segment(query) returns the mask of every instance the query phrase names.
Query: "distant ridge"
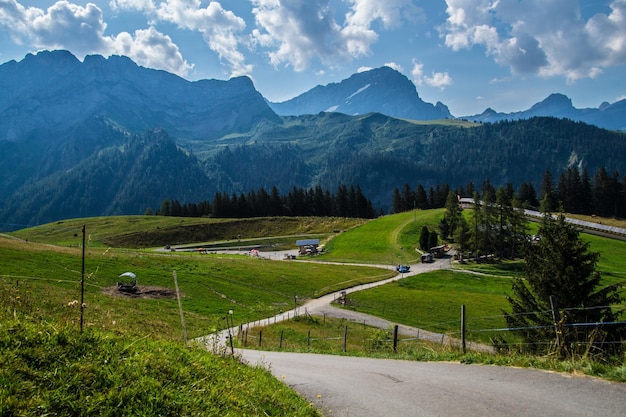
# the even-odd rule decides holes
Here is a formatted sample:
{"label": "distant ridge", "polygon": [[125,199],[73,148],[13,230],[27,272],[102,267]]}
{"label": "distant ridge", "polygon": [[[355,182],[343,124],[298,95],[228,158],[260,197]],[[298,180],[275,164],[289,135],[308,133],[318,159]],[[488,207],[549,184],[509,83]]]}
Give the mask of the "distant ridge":
{"label": "distant ridge", "polygon": [[487,123],[492,123],[504,120],[513,120],[528,119],[534,117],[553,117],[569,119],[575,121],[580,121],[607,129],[626,131],[626,99],[612,104],[604,102],[597,108],[592,108],[578,109],[574,107],[570,98],[562,94],[554,93],[542,101],[535,104],[527,110],[509,113],[500,113],[490,108],[486,109],[483,113],[475,115],[460,117],[465,120]]}

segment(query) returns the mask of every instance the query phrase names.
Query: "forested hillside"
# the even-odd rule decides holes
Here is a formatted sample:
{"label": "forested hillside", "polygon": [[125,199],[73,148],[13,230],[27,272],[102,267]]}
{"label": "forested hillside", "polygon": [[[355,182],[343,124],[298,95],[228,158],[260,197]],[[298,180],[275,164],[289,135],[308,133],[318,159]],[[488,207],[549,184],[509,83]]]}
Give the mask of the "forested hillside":
{"label": "forested hillside", "polygon": [[[1,165],[4,204],[0,209],[0,223],[7,229],[73,217],[119,214],[141,214],[148,210],[157,211],[165,199],[176,200],[183,204],[210,200],[219,192],[231,197],[262,189],[269,193],[274,187],[283,195],[295,188],[307,190],[320,186],[325,190],[338,190],[341,186],[358,187],[377,213],[393,211],[393,190],[408,184],[414,189],[419,184],[427,189],[445,184],[454,189],[469,183],[480,184],[487,180],[496,187],[509,184],[516,189],[525,184],[534,186],[539,194],[544,174],[549,171],[555,181],[572,170],[593,175],[602,167],[613,183],[622,181],[618,173],[626,173],[626,134],[597,128],[583,123],[551,118],[538,118],[481,125],[455,122],[429,122],[419,123],[397,119],[375,113],[363,116],[349,116],[337,113],[321,113],[317,115],[281,118],[279,123],[264,121],[248,132],[230,134],[215,140],[195,140],[172,138],[162,128],[135,136],[106,118],[97,118],[79,126],[46,148],[33,146],[32,152],[28,152],[28,143],[3,143],[7,151]],[[46,144],[42,136],[37,136],[37,144]]]}
{"label": "forested hillside", "polygon": [[264,124],[246,135],[232,135],[219,142],[219,146],[193,146],[198,156],[210,169],[206,170],[216,188],[225,191],[245,191],[259,187],[310,186],[320,183],[324,188],[335,189],[342,184],[359,185],[374,205],[386,211],[390,209],[393,189],[407,183],[414,187],[420,184],[429,187],[445,183],[454,188],[472,182],[479,185],[487,178],[496,186],[511,183],[517,188],[523,183],[533,184],[539,190],[544,172],[548,169],[556,178],[568,168],[586,169],[592,173],[603,167],[609,172],[626,172],[626,161],[621,156],[626,150],[626,134],[605,130],[578,122],[552,118],[542,118],[477,125],[471,127],[437,123],[418,124],[377,114],[355,117],[333,113],[322,113],[318,115],[285,118],[283,125]]}

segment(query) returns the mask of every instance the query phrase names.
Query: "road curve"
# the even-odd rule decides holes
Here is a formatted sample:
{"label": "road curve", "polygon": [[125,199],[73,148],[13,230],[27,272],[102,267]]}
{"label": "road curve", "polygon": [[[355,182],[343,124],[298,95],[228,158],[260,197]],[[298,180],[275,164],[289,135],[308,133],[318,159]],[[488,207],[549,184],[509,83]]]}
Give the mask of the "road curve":
{"label": "road curve", "polygon": [[505,367],[435,362],[420,362],[296,353],[239,350],[238,354],[248,363],[268,368],[278,379],[282,380],[328,416],[393,417],[469,416],[492,417],[512,416],[521,417],[624,417],[626,413],[626,384],[614,383],[590,377],[582,377],[536,370]]}
{"label": "road curve", "polygon": [[[264,367],[321,410],[326,416],[395,417],[473,416],[488,417],[512,416],[517,417],[626,417],[626,384],[608,382],[596,378],[575,376],[531,369],[438,362],[422,362],[297,353],[248,350],[237,350],[237,355],[250,364]],[[340,293],[336,292],[308,302],[294,311],[285,312],[275,317],[251,323],[252,326],[264,326],[304,311],[314,314],[351,314],[349,310],[333,308],[329,305]],[[447,260],[440,260],[432,264],[412,264],[410,273],[396,276],[387,280],[348,289],[348,293],[361,290],[430,270],[450,267]],[[197,339],[210,347],[211,337]],[[217,339],[225,342],[227,330]],[[229,329],[236,334],[237,328]]]}

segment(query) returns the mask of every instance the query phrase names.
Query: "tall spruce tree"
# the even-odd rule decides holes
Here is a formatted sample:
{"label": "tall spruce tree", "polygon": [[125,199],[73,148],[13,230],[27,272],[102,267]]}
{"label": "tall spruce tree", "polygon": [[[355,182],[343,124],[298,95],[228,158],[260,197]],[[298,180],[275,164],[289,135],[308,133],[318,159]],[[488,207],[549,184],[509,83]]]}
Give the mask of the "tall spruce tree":
{"label": "tall spruce tree", "polygon": [[544,213],[554,212],[559,208],[557,207],[558,203],[557,192],[554,188],[551,171],[546,170],[543,175],[542,180],[542,184],[540,206],[540,211]]}
{"label": "tall spruce tree", "polygon": [[[611,306],[624,301],[619,292],[622,284],[601,286],[600,275],[596,270],[599,253],[589,251],[589,243],[580,239],[578,229],[566,221],[562,215],[557,218],[546,215],[539,230],[540,240],[528,244],[525,253],[525,279],[517,278],[512,285],[512,295],[507,297],[512,309],[511,313],[504,313],[508,325],[521,335],[528,350],[545,352],[554,351],[563,357],[588,352],[614,353],[621,350],[624,327],[611,324],[617,321],[621,313],[614,312]],[[552,314],[558,310],[558,317]]]}
{"label": "tall spruce tree", "polygon": [[447,197],[445,205],[446,211],[440,223],[439,227],[442,239],[454,238],[457,226],[462,215],[462,211],[459,206],[458,197],[453,192],[449,191]]}
{"label": "tall spruce tree", "polygon": [[420,249],[426,251],[430,250],[429,249],[429,245],[430,233],[429,229],[425,226],[423,226],[420,235],[419,241]]}

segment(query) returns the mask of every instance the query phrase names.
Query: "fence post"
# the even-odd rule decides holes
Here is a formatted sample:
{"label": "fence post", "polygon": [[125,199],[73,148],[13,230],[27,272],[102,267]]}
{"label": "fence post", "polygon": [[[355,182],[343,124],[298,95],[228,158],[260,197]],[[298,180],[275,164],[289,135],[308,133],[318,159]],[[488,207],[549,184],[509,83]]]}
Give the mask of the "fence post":
{"label": "fence post", "polygon": [[398,331],[399,327],[396,323],[396,325],[394,325],[393,338],[393,352],[395,353],[397,352],[398,336]]}
{"label": "fence post", "polygon": [[344,327],[343,345],[343,352],[345,353],[347,350],[347,333],[348,327],[346,324]]}
{"label": "fence post", "polygon": [[281,329],[279,343],[279,349],[282,349],[283,338],[283,334],[284,330]]}
{"label": "fence post", "polygon": [[462,303],[461,310],[461,329],[462,351],[464,355],[466,352],[466,311],[465,307],[467,307],[463,304]]}
{"label": "fence post", "polygon": [[561,347],[561,343],[560,338],[558,324],[560,321],[560,316],[556,299],[552,294],[549,298],[551,306],[552,313],[555,331],[557,346],[558,347],[560,353]]}
{"label": "fence post", "polygon": [[262,347],[262,330],[259,330],[259,347]]}

